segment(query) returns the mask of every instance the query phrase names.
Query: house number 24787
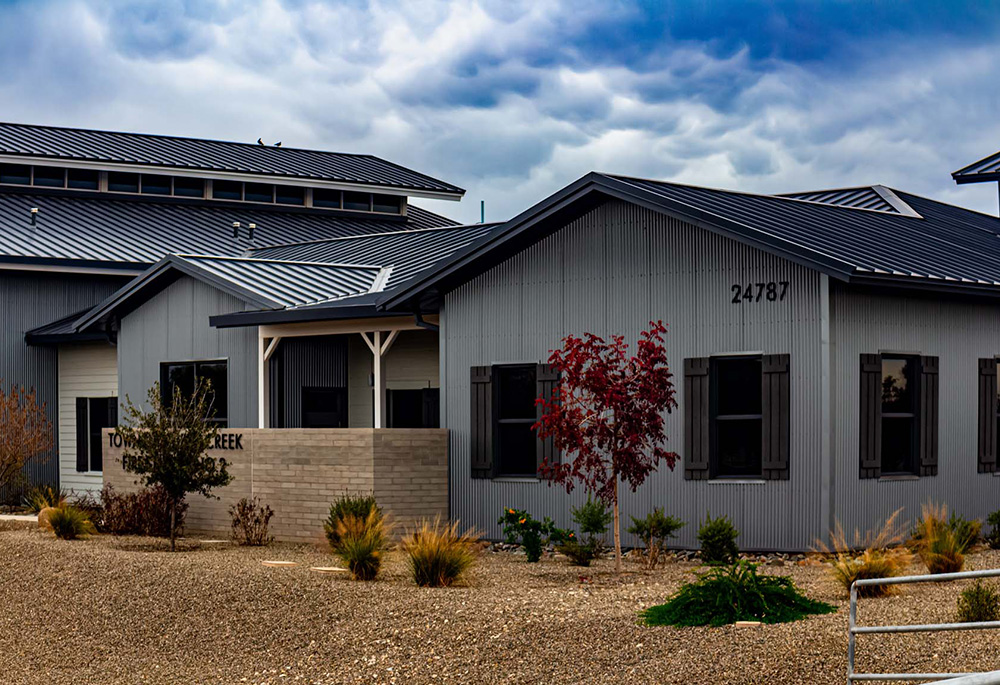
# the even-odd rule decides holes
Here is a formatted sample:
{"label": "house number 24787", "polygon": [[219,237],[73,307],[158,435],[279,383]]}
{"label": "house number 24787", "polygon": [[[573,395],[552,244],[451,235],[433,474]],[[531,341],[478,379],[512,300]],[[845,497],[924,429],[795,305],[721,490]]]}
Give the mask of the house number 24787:
{"label": "house number 24787", "polygon": [[766,301],[772,302],[785,300],[789,283],[788,281],[747,283],[746,285],[734,284],[730,287],[733,294],[731,302],[735,304]]}

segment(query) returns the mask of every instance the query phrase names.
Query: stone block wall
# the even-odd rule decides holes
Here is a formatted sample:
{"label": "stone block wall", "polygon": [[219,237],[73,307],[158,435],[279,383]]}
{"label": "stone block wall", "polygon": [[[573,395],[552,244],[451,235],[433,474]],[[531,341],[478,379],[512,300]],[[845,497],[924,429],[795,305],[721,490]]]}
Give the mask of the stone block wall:
{"label": "stone block wall", "polygon": [[[277,540],[299,542],[323,542],[323,524],[331,503],[338,495],[374,493],[380,505],[397,523],[402,533],[422,518],[448,517],[448,441],[446,429],[226,429],[222,435],[240,435],[240,440],[223,438],[211,455],[226,458],[234,481],[215,493],[220,499],[207,499],[197,494],[188,496],[187,534],[228,536],[231,520],[227,509],[241,498],[255,496],[275,511],[270,530]],[[113,431],[105,431],[104,480],[119,490],[136,489],[135,477],[121,469],[121,447],[114,445]]]}

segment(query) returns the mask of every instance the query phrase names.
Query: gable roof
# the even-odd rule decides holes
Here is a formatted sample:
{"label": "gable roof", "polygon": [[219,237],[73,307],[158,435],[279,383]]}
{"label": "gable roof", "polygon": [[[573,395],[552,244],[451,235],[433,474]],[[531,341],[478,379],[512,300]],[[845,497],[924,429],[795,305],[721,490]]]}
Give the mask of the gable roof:
{"label": "gable roof", "polygon": [[354,295],[372,292],[380,288],[387,276],[386,271],[376,265],[336,264],[193,255],[170,255],[136,278],[101,303],[78,318],[73,325],[74,332],[82,332],[112,314],[122,315],[133,310],[185,274],[233,295],[260,309],[283,309],[312,305]]}
{"label": "gable roof", "polygon": [[635,203],[751,245],[847,282],[959,291],[1000,296],[1000,219],[895,190],[894,194],[914,211],[914,215],[884,211],[867,211],[853,207],[775,196],[722,190],[596,173],[582,178],[527,210],[469,249],[378,300],[379,309],[427,309],[440,295],[555,231],[598,204],[616,198]]}
{"label": "gable roof", "polygon": [[264,177],[345,183],[405,190],[434,195],[459,197],[465,193],[461,188],[371,155],[342,153],[182,137],[7,123],[0,123],[0,156],[43,158],[71,163],[83,162],[116,166],[150,167],[162,173],[168,170],[215,173],[237,173]]}
{"label": "gable roof", "polygon": [[[255,241],[259,244],[282,243],[452,225],[453,221],[412,205],[408,206],[406,217],[359,217],[321,210],[282,210],[244,205],[151,201],[138,197],[74,196],[57,194],[5,192],[0,194],[0,262],[137,269],[143,269],[171,253],[210,254],[238,257],[250,246],[246,239],[247,226],[256,223]],[[233,221],[241,222],[241,240],[233,238]],[[36,227],[30,224],[30,210],[39,208]]]}
{"label": "gable roof", "polygon": [[983,182],[990,181],[1000,181],[1000,152],[995,153],[966,166],[952,173],[953,178],[957,184],[962,184]]}

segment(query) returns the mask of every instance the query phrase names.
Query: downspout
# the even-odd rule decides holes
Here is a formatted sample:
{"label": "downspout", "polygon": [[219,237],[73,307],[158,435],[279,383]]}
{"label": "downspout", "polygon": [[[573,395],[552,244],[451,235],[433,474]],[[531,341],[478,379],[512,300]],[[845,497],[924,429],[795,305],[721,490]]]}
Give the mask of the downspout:
{"label": "downspout", "polygon": [[440,329],[439,325],[428,322],[423,319],[422,314],[418,311],[414,311],[414,321],[416,326],[434,332],[439,332]]}

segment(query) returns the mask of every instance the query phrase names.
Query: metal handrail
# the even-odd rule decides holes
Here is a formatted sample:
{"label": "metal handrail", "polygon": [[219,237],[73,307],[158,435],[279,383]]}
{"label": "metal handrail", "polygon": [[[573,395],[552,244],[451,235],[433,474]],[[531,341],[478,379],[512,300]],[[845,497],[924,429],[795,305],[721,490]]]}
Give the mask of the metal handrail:
{"label": "metal handrail", "polygon": [[941,574],[855,580],[850,589],[847,684],[864,681],[908,681],[917,680],[936,681],[941,685],[1000,685],[1000,671],[985,673],[873,673],[859,674],[854,672],[856,645],[856,635],[861,634],[878,634],[1000,629],[1000,621],[932,624],[916,624],[896,626],[856,626],[857,615],[858,587],[881,585],[892,585],[925,582],[947,582],[955,580],[1000,577],[1000,569],[986,570]]}

